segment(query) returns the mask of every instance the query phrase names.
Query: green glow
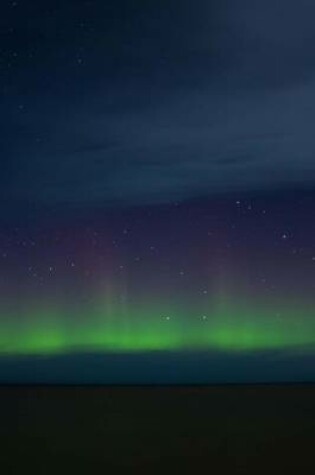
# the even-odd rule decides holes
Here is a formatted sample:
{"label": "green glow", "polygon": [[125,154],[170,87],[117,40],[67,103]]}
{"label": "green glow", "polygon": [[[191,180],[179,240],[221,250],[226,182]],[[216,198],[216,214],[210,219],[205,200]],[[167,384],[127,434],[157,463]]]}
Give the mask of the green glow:
{"label": "green glow", "polygon": [[107,301],[91,308],[89,313],[74,317],[57,308],[48,312],[37,308],[30,313],[21,317],[0,318],[0,354],[5,355],[50,355],[77,352],[127,352],[193,350],[250,351],[303,348],[315,348],[315,322],[314,313],[308,309],[294,308],[286,309],[282,306],[282,317],[273,310],[256,305],[259,311],[236,302],[213,305],[209,305],[209,311],[206,316],[200,315],[193,315],[182,317],[179,310],[160,311],[155,304],[149,311],[149,307],[118,305]]}

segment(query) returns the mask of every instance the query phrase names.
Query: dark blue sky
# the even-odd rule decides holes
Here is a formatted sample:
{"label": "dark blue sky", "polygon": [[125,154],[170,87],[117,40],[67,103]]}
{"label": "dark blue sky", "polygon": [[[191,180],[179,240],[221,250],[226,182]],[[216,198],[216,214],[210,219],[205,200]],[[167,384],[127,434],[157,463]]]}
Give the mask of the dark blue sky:
{"label": "dark blue sky", "polygon": [[1,137],[1,197],[9,210],[26,202],[38,205],[64,205],[143,204],[162,203],[234,190],[250,191],[280,188],[313,187],[315,178],[313,119],[315,108],[314,16],[315,6],[311,1],[261,0],[163,1],[42,1],[5,1],[0,18],[1,42],[0,70],[1,110],[0,115]]}
{"label": "dark blue sky", "polygon": [[[0,278],[0,381],[39,382],[193,382],[314,380],[315,196],[315,137],[313,132],[315,112],[315,3],[311,0],[145,0],[5,0],[1,5],[0,28]],[[41,357],[43,349],[70,351],[95,345],[101,332],[91,316],[98,297],[110,309],[101,315],[102,323],[115,323],[122,307],[123,320],[117,343],[127,329],[137,343],[140,337],[133,325],[138,316],[145,331],[152,322],[164,325],[175,322],[174,338],[193,335],[200,322],[214,323],[213,302],[232,303],[225,315],[226,352],[170,352],[129,354],[104,354]],[[264,351],[235,354],[228,351],[238,332],[242,349],[245,341],[263,344]],[[150,309],[139,316],[137,302],[150,302]],[[80,330],[80,339],[71,339],[85,323],[91,334]],[[80,323],[80,302],[88,307]],[[275,338],[285,345],[274,351]],[[16,354],[28,350],[28,359]],[[292,350],[303,341],[302,350]]]}

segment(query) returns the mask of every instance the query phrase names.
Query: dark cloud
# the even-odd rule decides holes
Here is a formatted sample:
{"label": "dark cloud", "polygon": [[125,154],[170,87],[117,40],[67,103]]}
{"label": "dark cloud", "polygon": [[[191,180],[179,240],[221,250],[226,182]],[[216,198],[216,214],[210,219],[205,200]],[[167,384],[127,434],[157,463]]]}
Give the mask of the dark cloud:
{"label": "dark cloud", "polygon": [[[0,182],[2,199],[51,204],[150,203],[240,189],[267,189],[279,186],[312,185],[315,179],[315,141],[312,128],[315,110],[315,87],[313,51],[315,32],[313,25],[315,5],[307,0],[296,2],[285,0],[202,1],[164,2],[87,2],[77,1],[62,3],[33,1],[19,5],[20,10],[9,9],[2,17],[0,23],[7,47],[4,65],[11,58],[11,66],[2,70],[3,107],[0,119],[2,135],[0,143],[2,157]],[[16,49],[17,57],[11,57]]]}

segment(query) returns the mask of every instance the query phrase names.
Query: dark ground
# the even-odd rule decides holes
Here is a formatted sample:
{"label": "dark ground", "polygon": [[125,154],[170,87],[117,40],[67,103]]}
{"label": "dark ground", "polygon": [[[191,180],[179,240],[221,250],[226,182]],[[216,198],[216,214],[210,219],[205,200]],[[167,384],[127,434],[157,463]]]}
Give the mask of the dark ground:
{"label": "dark ground", "polygon": [[143,473],[214,473],[247,474],[284,473],[315,474],[315,385],[244,385],[189,387],[17,387],[2,387],[0,391],[1,413],[0,435],[1,451],[1,474],[6,475],[27,473],[46,475],[50,474]]}

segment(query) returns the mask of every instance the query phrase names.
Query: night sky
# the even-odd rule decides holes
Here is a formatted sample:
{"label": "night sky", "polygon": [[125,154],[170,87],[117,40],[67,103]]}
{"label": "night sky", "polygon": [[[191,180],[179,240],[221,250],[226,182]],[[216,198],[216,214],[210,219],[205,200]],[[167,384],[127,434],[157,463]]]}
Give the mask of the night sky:
{"label": "night sky", "polygon": [[148,1],[16,0],[1,5],[0,37],[0,382],[181,383],[315,381],[315,136],[313,131],[315,114],[314,3],[307,0],[242,0]]}

